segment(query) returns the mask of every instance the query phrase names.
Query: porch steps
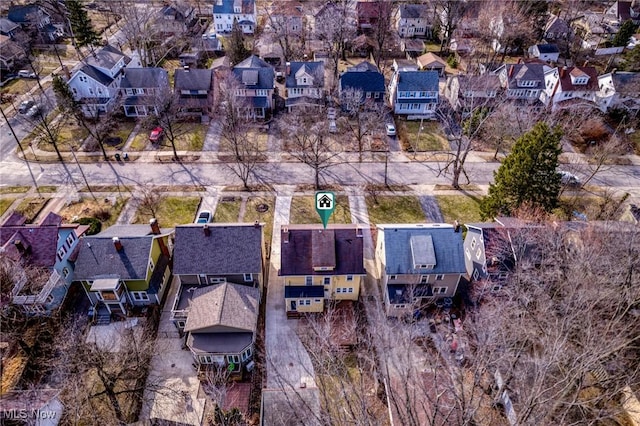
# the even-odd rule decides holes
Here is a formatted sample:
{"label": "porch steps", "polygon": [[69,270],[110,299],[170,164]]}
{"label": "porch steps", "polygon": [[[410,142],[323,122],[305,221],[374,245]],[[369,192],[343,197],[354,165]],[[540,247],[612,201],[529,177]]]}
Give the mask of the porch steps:
{"label": "porch steps", "polygon": [[96,325],[106,325],[110,324],[111,320],[111,315],[109,311],[106,307],[102,306],[99,306],[98,309],[96,316]]}

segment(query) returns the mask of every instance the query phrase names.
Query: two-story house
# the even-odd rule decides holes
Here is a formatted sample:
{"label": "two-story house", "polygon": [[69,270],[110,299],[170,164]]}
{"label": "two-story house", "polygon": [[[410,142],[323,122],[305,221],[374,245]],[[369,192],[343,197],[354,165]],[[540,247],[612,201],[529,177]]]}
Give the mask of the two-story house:
{"label": "two-story house", "polygon": [[455,75],[448,77],[444,93],[454,111],[458,112],[465,118],[474,112],[477,108],[492,108],[501,90],[500,81],[497,75],[491,73],[482,75]]}
{"label": "two-story house", "polygon": [[248,117],[255,119],[264,119],[271,111],[273,104],[273,96],[275,84],[275,72],[273,67],[255,55],[252,55],[235,66],[231,69],[239,83],[235,95],[239,99],[239,103]]}
{"label": "two-story house", "polygon": [[387,315],[393,317],[400,317],[413,314],[414,310],[439,298],[452,298],[456,293],[459,282],[466,272],[463,250],[462,234],[457,227],[448,224],[427,223],[423,224],[399,224],[377,225],[378,235],[375,255],[381,275],[380,279],[382,284]]}
{"label": "two-story house", "polygon": [[529,47],[528,52],[529,56],[546,62],[557,62],[560,54],[558,47],[554,44],[547,43],[545,44],[537,44]]}
{"label": "two-story house", "polygon": [[26,224],[23,216],[14,212],[0,227],[0,255],[15,265],[13,287],[11,291],[11,303],[20,308],[29,315],[49,315],[61,306],[73,278],[73,269],[72,256],[80,238],[87,230],[89,226],[74,224],[64,224],[61,217],[51,212],[38,224]]}
{"label": "two-story house", "polygon": [[111,111],[117,101],[119,93],[119,82],[122,75],[122,71],[131,59],[127,56],[112,46],[108,45],[84,58],[84,65],[79,68],[67,82],[75,100],[81,103],[83,113],[88,117],[95,117],[102,112]]}
{"label": "two-story house", "polygon": [[631,1],[622,1],[618,0],[613,3],[606,12],[606,14],[609,14],[615,17],[621,24],[628,20],[632,20],[633,24],[640,25],[640,5],[637,0]]}
{"label": "two-story house", "polygon": [[54,42],[63,37],[64,33],[63,25],[58,24],[56,25],[52,24],[51,14],[43,7],[35,3],[24,5],[10,5],[7,17],[10,21],[20,25],[22,29],[28,32],[35,30],[41,42]]}
{"label": "two-story house", "polygon": [[286,67],[286,77],[285,84],[287,95],[285,105],[291,113],[293,108],[316,107],[324,104],[324,62],[289,62]]}
{"label": "two-story house", "polygon": [[330,225],[325,229],[320,225],[286,225],[281,228],[281,263],[279,273],[284,279],[285,301],[285,309],[288,316],[296,316],[302,313],[323,312],[326,301],[358,300],[360,289],[366,274],[364,267],[363,238],[362,230],[355,225]]}
{"label": "two-story house", "polygon": [[345,99],[351,97],[350,92],[357,92],[360,94],[361,104],[376,103],[380,104],[384,101],[385,89],[384,77],[380,72],[376,66],[366,61],[364,61],[359,64],[348,68],[340,75],[338,88],[343,110],[349,108]]}
{"label": "two-story house", "polygon": [[394,16],[394,26],[399,36],[403,38],[407,37],[422,37],[431,38],[433,30],[432,18],[435,18],[435,13],[427,4],[400,4],[397,12]]}
{"label": "two-story house", "polygon": [[115,225],[94,236],[83,237],[80,242],[75,265],[74,281],[81,283],[92,305],[99,311],[105,308],[111,316],[125,316],[131,313],[133,307],[147,306],[161,303],[171,275],[170,265],[171,253],[170,238],[173,233],[173,229],[161,229],[157,221],[153,218],[148,225]]}
{"label": "two-story house", "polygon": [[120,83],[120,95],[123,100],[122,104],[126,117],[141,117],[158,114],[157,107],[159,96],[164,92],[169,90],[168,72],[162,68],[127,68],[123,71]]}
{"label": "two-story house", "polygon": [[390,83],[389,90],[390,104],[393,109],[395,114],[400,114],[407,115],[409,119],[422,118],[432,118],[435,114],[439,96],[439,79],[437,71],[404,71],[400,70],[393,75]]}
{"label": "two-story house", "polygon": [[541,94],[541,101],[547,106],[551,105],[553,111],[569,100],[579,100],[591,103],[595,102],[596,95],[598,90],[598,81],[597,70],[593,67],[560,67],[545,71],[545,87]]}
{"label": "two-story house", "polygon": [[302,35],[306,27],[306,16],[304,12],[304,8],[301,2],[294,0],[282,0],[272,4],[267,23],[267,28],[277,32],[275,34],[287,36]]}
{"label": "two-story house", "polygon": [[357,25],[358,31],[361,33],[367,33],[372,31],[380,22],[384,23],[387,16],[389,16],[392,12],[392,7],[391,2],[373,0],[375,1],[359,1],[356,3]]}
{"label": "two-story house", "polygon": [[213,7],[213,15],[215,28],[218,33],[227,33],[231,32],[235,21],[245,34],[253,34],[256,26],[256,5],[255,0],[215,0]]}
{"label": "two-story house", "polygon": [[174,89],[178,96],[178,103],[180,110],[180,117],[185,118],[195,118],[206,122],[212,116],[214,92],[213,87],[213,71],[210,69],[192,69],[187,66],[181,69],[176,69],[174,75]]}
{"label": "two-story house", "polygon": [[501,85],[506,91],[506,95],[508,99],[514,99],[532,101],[538,100],[541,92],[544,88],[544,72],[552,68],[544,64],[533,62],[528,63],[504,64],[493,72],[499,76]]}
{"label": "two-story house", "polygon": [[195,8],[187,3],[175,2],[175,3],[166,5],[161,8],[153,24],[157,31],[157,35],[164,40],[169,37],[187,35],[197,22],[196,17]]}
{"label": "two-story house", "polygon": [[233,224],[213,224],[176,226],[174,268],[180,286],[173,302],[171,320],[181,333],[188,333],[187,344],[199,364],[233,364],[236,371],[247,364],[252,357],[257,317],[257,310],[264,281],[265,257],[262,224]]}
{"label": "two-story house", "polygon": [[548,41],[569,41],[573,36],[573,32],[567,21],[554,14],[549,14],[549,17],[543,29],[543,38]]}
{"label": "two-story house", "polygon": [[15,70],[25,58],[24,50],[8,36],[0,34],[0,70],[9,71]]}
{"label": "two-story house", "polygon": [[597,94],[596,101],[603,112],[616,108],[625,109],[631,111],[636,111],[640,110],[640,73],[634,72],[623,72],[616,71],[598,76],[598,84],[599,90]]}

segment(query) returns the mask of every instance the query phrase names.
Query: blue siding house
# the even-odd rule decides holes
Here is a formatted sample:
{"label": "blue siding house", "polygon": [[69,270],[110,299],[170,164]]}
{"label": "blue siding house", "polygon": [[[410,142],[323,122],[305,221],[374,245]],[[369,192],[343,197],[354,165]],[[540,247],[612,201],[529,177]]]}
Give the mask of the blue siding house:
{"label": "blue siding house", "polygon": [[361,104],[382,103],[385,95],[385,88],[384,77],[374,65],[365,61],[355,66],[349,68],[340,76],[339,83],[339,92],[340,98],[343,103],[343,109],[350,109],[345,104],[346,93],[351,90],[361,91]]}
{"label": "blue siding house", "polygon": [[408,115],[408,118],[433,118],[435,113],[439,97],[439,77],[437,71],[408,71],[398,70],[393,76],[389,87],[390,95],[390,102],[395,114],[401,114]]}

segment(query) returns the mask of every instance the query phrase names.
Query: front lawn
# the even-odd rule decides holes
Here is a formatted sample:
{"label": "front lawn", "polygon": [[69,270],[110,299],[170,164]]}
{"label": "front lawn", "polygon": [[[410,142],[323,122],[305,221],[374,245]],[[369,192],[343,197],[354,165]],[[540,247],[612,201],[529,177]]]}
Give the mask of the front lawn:
{"label": "front lawn", "polygon": [[[315,196],[293,196],[290,211],[290,224],[312,224],[323,223],[315,208]],[[336,195],[336,207],[328,222],[330,224],[348,224],[352,223],[348,197],[345,195]]]}
{"label": "front lawn", "polygon": [[242,201],[241,197],[226,197],[222,196],[219,200],[214,214],[213,221],[221,223],[234,223],[238,222],[238,218]]}
{"label": "front lawn", "polygon": [[473,194],[466,194],[464,195],[435,195],[436,201],[437,201],[444,219],[445,223],[453,223],[456,219],[460,223],[478,222],[482,221],[480,213],[480,204],[481,196]]}
{"label": "front lawn", "polygon": [[4,214],[8,208],[12,205],[15,200],[15,198],[0,198],[0,216]]}
{"label": "front lawn", "polygon": [[116,145],[112,145],[107,143],[105,145],[105,150],[118,150],[122,149],[134,128],[137,123],[130,121],[119,121],[114,129],[109,132],[109,138],[119,138],[120,142]]}
{"label": "front lawn", "polygon": [[[179,135],[175,138],[176,151],[201,151],[204,144],[204,141],[208,126],[200,123],[182,123],[178,131]],[[173,149],[171,143],[165,135],[160,143],[160,149],[164,151],[170,151]]]}
{"label": "front lawn", "polygon": [[141,128],[139,132],[136,134],[128,148],[129,151],[143,151],[146,147],[149,142],[148,137],[148,131],[142,128]]}
{"label": "front lawn", "polygon": [[[193,223],[200,201],[200,197],[180,197],[170,196],[163,199],[157,212],[156,218],[162,227],[174,227],[177,225]],[[134,223],[141,224],[148,224],[152,216],[147,214],[143,214],[138,211],[135,218]]]}
{"label": "front lawn", "polygon": [[397,120],[397,125],[398,135],[403,149],[410,152],[435,151],[448,150],[448,142],[443,132],[439,123],[435,121],[424,121],[422,125],[422,130],[420,130],[421,121],[415,121]]}
{"label": "front lawn", "polygon": [[426,220],[418,198],[414,196],[378,196],[374,198],[373,196],[367,196],[366,201],[370,222],[373,224],[396,223],[410,223],[425,222]]}
{"label": "front lawn", "polygon": [[22,215],[27,219],[27,223],[32,223],[45,206],[49,200],[49,198],[26,198],[17,206],[16,211]]}
{"label": "front lawn", "polygon": [[28,192],[31,187],[32,186],[10,186],[8,187],[0,187],[0,194],[24,193]]}
{"label": "front lawn", "polygon": [[[252,196],[247,199],[245,213],[243,218],[243,222],[250,223],[257,221],[264,224],[264,238],[267,248],[270,248],[273,230],[273,226],[275,203],[275,197],[271,196]],[[267,252],[271,252],[268,249]]]}
{"label": "front lawn", "polygon": [[[57,146],[60,151],[71,151],[72,146],[78,148],[82,145],[88,135],[88,131],[74,122],[68,122],[59,131]],[[43,151],[54,152],[55,150],[52,144],[46,139],[41,138],[38,144],[38,148]]]}
{"label": "front lawn", "polygon": [[82,198],[79,202],[73,203],[66,206],[57,213],[63,218],[65,222],[74,222],[79,219],[85,217],[97,218],[102,224],[102,229],[105,229],[114,224],[118,218],[124,206],[130,198],[116,198],[113,202],[108,199],[101,199],[95,200],[92,198]]}

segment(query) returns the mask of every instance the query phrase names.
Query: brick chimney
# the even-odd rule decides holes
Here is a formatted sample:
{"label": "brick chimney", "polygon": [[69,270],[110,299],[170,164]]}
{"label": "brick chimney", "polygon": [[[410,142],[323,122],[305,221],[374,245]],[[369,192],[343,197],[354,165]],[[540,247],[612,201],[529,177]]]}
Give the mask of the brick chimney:
{"label": "brick chimney", "polygon": [[207,237],[211,235],[211,231],[208,224],[204,224],[203,228],[204,234]]}
{"label": "brick chimney", "polygon": [[113,237],[112,240],[117,251],[119,252],[123,250],[123,246],[118,237]]}
{"label": "brick chimney", "polygon": [[290,62],[286,62],[286,76],[289,76],[291,71]]}
{"label": "brick chimney", "polygon": [[27,248],[21,239],[17,239],[15,240],[14,241],[14,245],[19,252],[21,253],[25,253],[27,249]]}
{"label": "brick chimney", "polygon": [[509,78],[511,78],[513,74],[514,70],[514,65],[510,65],[508,75]]}
{"label": "brick chimney", "polygon": [[161,234],[160,233],[160,228],[158,222],[156,218],[153,218],[149,220],[150,225],[152,234],[157,235]]}

